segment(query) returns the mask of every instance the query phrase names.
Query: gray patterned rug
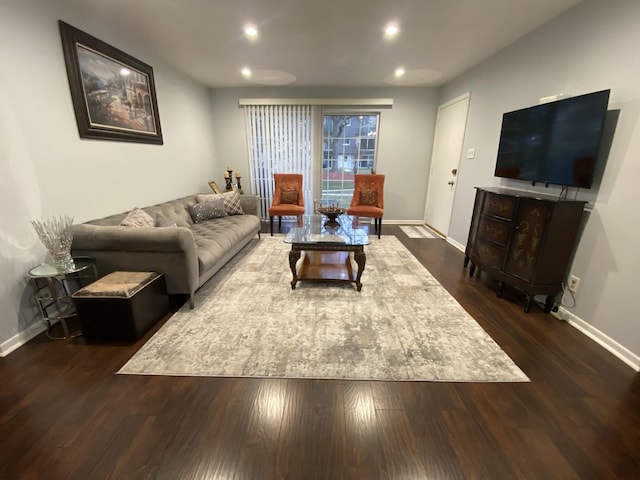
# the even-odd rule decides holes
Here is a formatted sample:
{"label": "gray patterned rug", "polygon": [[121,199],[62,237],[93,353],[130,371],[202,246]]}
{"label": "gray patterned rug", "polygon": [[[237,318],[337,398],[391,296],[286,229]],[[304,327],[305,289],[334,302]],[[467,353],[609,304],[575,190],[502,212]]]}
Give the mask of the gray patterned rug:
{"label": "gray patterned rug", "polygon": [[526,376],[476,322],[394,236],[384,236],[365,248],[367,258],[362,291],[358,293],[353,284],[332,284],[299,282],[295,290],[290,288],[291,274],[288,265],[288,246],[278,237],[264,236],[253,241],[197,292],[195,309],[191,310],[186,304],[140,349],[118,373],[122,374],[343,379],[411,381],[520,382],[530,381]]}

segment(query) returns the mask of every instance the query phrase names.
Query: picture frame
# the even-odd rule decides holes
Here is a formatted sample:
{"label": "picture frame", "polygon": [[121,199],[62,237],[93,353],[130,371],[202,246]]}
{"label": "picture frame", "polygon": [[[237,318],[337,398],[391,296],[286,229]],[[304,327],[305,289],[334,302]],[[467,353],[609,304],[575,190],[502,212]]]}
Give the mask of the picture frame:
{"label": "picture frame", "polygon": [[60,20],[59,27],[72,101],[79,133],[82,138],[155,144],[162,145],[163,140],[159,117],[153,70],[151,66],[100,40]]}
{"label": "picture frame", "polygon": [[218,194],[222,194],[224,192],[220,188],[215,181],[210,181],[212,182],[208,182],[209,186],[210,186],[214,193]]}

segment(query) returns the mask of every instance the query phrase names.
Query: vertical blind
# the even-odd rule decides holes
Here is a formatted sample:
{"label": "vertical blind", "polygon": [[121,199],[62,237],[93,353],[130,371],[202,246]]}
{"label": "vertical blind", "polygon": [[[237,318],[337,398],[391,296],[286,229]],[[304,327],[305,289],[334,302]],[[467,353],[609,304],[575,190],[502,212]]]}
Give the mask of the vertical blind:
{"label": "vertical blind", "polygon": [[274,187],[273,173],[301,173],[303,177],[303,192],[306,211],[311,212],[313,207],[312,192],[312,163],[313,135],[312,106],[308,105],[244,105],[249,157],[251,193],[259,195],[262,219],[268,219],[268,209],[272,203]]}

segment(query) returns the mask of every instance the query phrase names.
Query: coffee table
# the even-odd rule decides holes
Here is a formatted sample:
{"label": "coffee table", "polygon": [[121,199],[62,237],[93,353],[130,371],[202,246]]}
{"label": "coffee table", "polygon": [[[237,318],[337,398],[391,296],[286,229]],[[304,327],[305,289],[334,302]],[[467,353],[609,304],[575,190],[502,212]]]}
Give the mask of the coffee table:
{"label": "coffee table", "polygon": [[[327,219],[320,215],[308,215],[303,217],[301,226],[291,229],[286,236],[284,242],[292,245],[289,257],[289,264],[293,277],[290,288],[295,289],[297,282],[301,280],[312,281],[320,281],[351,282],[356,284],[357,291],[361,291],[362,286],[361,279],[366,263],[366,255],[364,251],[364,246],[370,243],[366,228],[357,228],[357,218],[341,214],[338,218],[338,225],[334,227],[326,225]],[[351,252],[357,265],[357,272],[353,272],[350,256]],[[303,250],[305,254],[301,267],[298,271],[297,263],[301,256]]]}

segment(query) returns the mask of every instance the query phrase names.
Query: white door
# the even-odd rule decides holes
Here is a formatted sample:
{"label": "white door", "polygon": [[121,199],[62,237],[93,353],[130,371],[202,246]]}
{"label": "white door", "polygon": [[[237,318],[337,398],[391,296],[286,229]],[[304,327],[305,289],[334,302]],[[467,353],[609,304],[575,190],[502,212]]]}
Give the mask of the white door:
{"label": "white door", "polygon": [[467,114],[470,94],[467,93],[442,105],[438,108],[426,202],[424,221],[430,227],[446,237],[448,233],[452,210],[458,171],[466,127]]}

